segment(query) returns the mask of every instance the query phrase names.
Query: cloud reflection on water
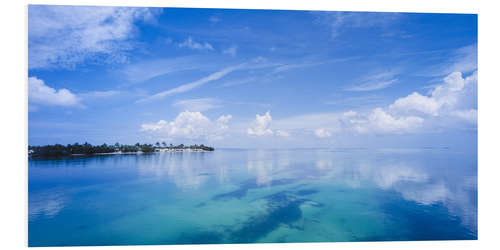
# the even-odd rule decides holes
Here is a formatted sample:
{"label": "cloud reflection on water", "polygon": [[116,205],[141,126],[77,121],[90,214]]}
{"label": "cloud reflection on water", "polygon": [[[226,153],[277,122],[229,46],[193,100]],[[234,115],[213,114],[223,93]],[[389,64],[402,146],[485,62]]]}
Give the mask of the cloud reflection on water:
{"label": "cloud reflection on water", "polygon": [[63,190],[49,190],[42,192],[29,195],[28,213],[28,217],[29,221],[35,220],[41,217],[49,219],[55,217],[65,207],[66,199],[63,194]]}
{"label": "cloud reflection on water", "polygon": [[[446,169],[453,168],[450,172],[436,170],[434,164],[426,165],[425,162],[406,157],[408,152],[400,151],[404,156],[396,157],[388,157],[384,159],[383,155],[373,155],[369,157],[342,157],[328,151],[318,151],[316,155],[316,167],[320,172],[321,179],[341,184],[350,188],[358,188],[364,185],[374,185],[383,190],[398,192],[406,200],[415,202],[424,205],[443,204],[448,210],[450,214],[461,218],[463,224],[472,228],[477,227],[477,197],[469,195],[477,192],[476,178],[474,169],[463,170],[452,164]],[[455,171],[459,172],[458,176],[450,177]],[[408,153],[417,153],[413,150]]]}

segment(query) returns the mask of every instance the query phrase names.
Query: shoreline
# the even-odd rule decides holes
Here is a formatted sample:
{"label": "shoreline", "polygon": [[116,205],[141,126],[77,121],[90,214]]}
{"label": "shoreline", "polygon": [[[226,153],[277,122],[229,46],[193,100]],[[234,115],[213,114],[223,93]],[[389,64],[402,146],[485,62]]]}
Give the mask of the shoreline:
{"label": "shoreline", "polygon": [[35,155],[31,153],[28,153],[28,157],[37,158],[44,158],[48,157],[50,158],[55,157],[53,158],[63,157],[84,156],[93,156],[114,155],[132,155],[145,154],[149,154],[167,152],[175,153],[180,152],[184,153],[185,152],[189,152],[187,153],[193,152],[200,153],[213,151],[214,150],[193,149],[186,148],[184,149],[155,149],[155,151],[151,152],[135,151],[137,152],[121,152],[121,151],[105,153],[80,154],[73,154],[57,156],[45,156]]}
{"label": "shoreline", "polygon": [[145,153],[141,151],[133,152],[123,152],[119,151],[117,152],[103,153],[83,154],[71,154],[71,156],[82,156],[101,155],[113,155],[132,154],[148,154],[152,153],[169,152],[213,152],[209,150],[195,149],[157,149],[153,152],[147,152]]}

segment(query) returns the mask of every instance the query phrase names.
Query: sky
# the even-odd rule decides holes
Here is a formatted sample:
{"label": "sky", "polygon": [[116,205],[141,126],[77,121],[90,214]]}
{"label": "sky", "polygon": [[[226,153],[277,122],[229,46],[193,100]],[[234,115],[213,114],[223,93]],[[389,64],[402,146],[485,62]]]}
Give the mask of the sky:
{"label": "sky", "polygon": [[477,15],[460,14],[343,12],[174,8],[142,8],[31,5],[28,9],[28,144],[35,145],[79,143],[110,144],[117,142],[126,144],[163,142],[175,144],[204,144],[217,147],[238,148],[385,147],[449,147],[477,150]]}

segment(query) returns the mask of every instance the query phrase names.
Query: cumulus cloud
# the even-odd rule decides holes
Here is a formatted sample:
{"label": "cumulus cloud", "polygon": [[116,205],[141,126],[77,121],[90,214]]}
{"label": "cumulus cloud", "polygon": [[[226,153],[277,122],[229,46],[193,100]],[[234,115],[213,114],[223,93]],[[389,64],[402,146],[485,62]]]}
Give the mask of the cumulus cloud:
{"label": "cumulus cloud", "polygon": [[[232,118],[232,115],[222,115],[217,119],[216,123],[218,130],[225,131],[229,128],[227,124]],[[218,138],[223,138],[219,136]]]}
{"label": "cumulus cloud", "polygon": [[[63,88],[57,90],[53,88],[46,85],[44,81],[35,77],[28,77],[28,99],[30,104],[35,105],[57,106],[74,107],[84,107],[80,104],[80,100],[77,96],[67,89]],[[33,108],[32,111],[36,110],[36,108]]]}
{"label": "cumulus cloud", "polygon": [[473,124],[477,124],[477,110],[475,109],[468,109],[466,110],[456,110],[451,113],[451,115],[466,121]]}
{"label": "cumulus cloud", "polygon": [[469,128],[477,124],[477,71],[464,78],[460,72],[454,72],[443,78],[443,82],[435,87],[426,94],[422,94],[415,92],[405,97],[396,99],[392,104],[384,107],[377,107],[371,110],[351,110],[341,113],[322,113],[301,115],[273,121],[273,126],[290,131],[294,131],[294,134],[308,134],[312,133],[319,138],[326,138],[337,132],[360,134],[372,133],[379,134],[392,134],[417,133],[442,128]]}
{"label": "cumulus cloud", "polygon": [[141,125],[140,131],[150,133],[165,139],[204,139],[209,141],[222,139],[225,133],[228,128],[227,124],[232,117],[231,115],[224,115],[220,117],[214,122],[199,112],[183,111],[173,121],[169,122],[162,120],[155,123],[146,123]]}
{"label": "cumulus cloud", "polygon": [[273,134],[273,132],[270,128],[270,123],[271,125],[272,118],[269,111],[262,115],[256,114],[256,119],[254,125],[254,127],[250,128],[247,129],[247,133],[250,135],[260,136],[271,135]]}
{"label": "cumulus cloud", "polygon": [[463,79],[461,72],[453,72],[443,79],[444,83],[435,87],[431,92],[429,96],[425,96],[415,92],[405,97],[397,99],[394,103],[389,106],[390,110],[396,113],[409,113],[416,112],[434,116],[438,116],[441,112],[448,113],[453,113],[454,110],[465,105],[473,105],[473,101],[467,99],[475,99],[477,86],[477,72]]}
{"label": "cumulus cloud", "polygon": [[179,44],[179,48],[184,48],[184,47],[197,50],[214,50],[213,46],[209,43],[208,42],[202,43],[200,43],[193,41],[192,37],[188,37],[185,41]]}
{"label": "cumulus cloud", "polygon": [[425,114],[429,114],[437,117],[440,104],[436,100],[430,97],[424,96],[416,92],[414,92],[406,97],[397,99],[394,103],[389,106],[390,109],[394,111],[401,112],[417,111]]}
{"label": "cumulus cloud", "polygon": [[331,132],[330,132],[323,128],[319,128],[315,130],[314,133],[317,137],[322,138],[327,138],[332,136]]}
{"label": "cumulus cloud", "polygon": [[346,117],[352,117],[357,115],[357,112],[350,110],[348,111],[343,113],[343,116]]}
{"label": "cumulus cloud", "polygon": [[[436,86],[426,95],[415,92],[405,97],[398,98],[386,108],[376,108],[367,115],[358,115],[355,113],[351,113],[343,119],[343,123],[347,128],[352,127],[355,131],[363,133],[369,132],[384,133],[396,133],[415,132],[424,125],[426,119],[439,123],[440,126],[446,124],[453,124],[453,119],[461,119],[473,124],[477,124],[477,109],[475,108],[477,99],[477,72],[472,73],[469,77],[464,78],[460,72],[454,72],[443,78],[443,83]],[[433,124],[428,124],[431,128]]]}
{"label": "cumulus cloud", "polygon": [[224,115],[220,116],[217,120],[219,122],[224,124],[228,122],[232,117],[232,115]]}
{"label": "cumulus cloud", "polygon": [[131,40],[135,34],[135,22],[139,20],[144,21],[153,21],[154,17],[161,9],[114,7],[62,6],[30,5],[28,16],[28,48],[29,56],[28,65],[30,69],[40,68],[61,67],[70,68],[88,59],[111,63],[127,61],[127,56],[125,52],[133,47]]}
{"label": "cumulus cloud", "polygon": [[286,131],[281,130],[277,130],[276,132],[276,136],[277,135],[281,137],[289,137],[290,135],[290,133]]}
{"label": "cumulus cloud", "polygon": [[358,132],[377,132],[396,133],[411,132],[418,128],[424,122],[423,118],[415,116],[400,117],[398,118],[394,117],[386,112],[381,108],[375,108],[371,113],[366,121],[361,124],[357,124],[355,128]]}

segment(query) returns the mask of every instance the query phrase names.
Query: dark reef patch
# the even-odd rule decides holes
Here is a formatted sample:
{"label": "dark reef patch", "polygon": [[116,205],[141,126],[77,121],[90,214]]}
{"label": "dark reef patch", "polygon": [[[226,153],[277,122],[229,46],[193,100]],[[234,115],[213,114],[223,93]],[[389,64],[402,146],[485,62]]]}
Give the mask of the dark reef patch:
{"label": "dark reef patch", "polygon": [[251,243],[265,236],[276,229],[282,224],[289,224],[302,218],[302,212],[300,208],[301,204],[307,200],[303,199],[300,199],[286,192],[281,192],[264,197],[268,202],[268,207],[266,213],[251,217],[247,221],[242,224],[242,227],[232,233],[231,236],[232,241],[236,243]]}
{"label": "dark reef patch", "polygon": [[206,206],[206,202],[201,202],[199,203],[194,207],[199,208],[205,206]]}
{"label": "dark reef patch", "polygon": [[212,200],[217,200],[235,198],[240,199],[246,195],[248,190],[249,189],[240,188],[236,190],[231,192],[220,194],[216,195],[212,197]]}
{"label": "dark reef patch", "polygon": [[[290,228],[298,230],[304,230],[303,226],[292,224],[303,218],[302,211],[300,207],[303,203],[318,207],[323,205],[311,200],[299,197],[295,193],[287,191],[283,191],[258,199],[266,201],[267,205],[265,212],[252,216],[240,224],[227,227],[223,230],[219,232],[203,232],[188,236],[184,236],[178,240],[179,244],[186,244],[189,242],[193,244],[230,243],[252,243],[264,237],[281,226],[286,225]],[[314,193],[311,189],[305,193]],[[231,197],[230,193],[226,193],[227,197]],[[242,192],[240,189],[236,191]]]}
{"label": "dark reef patch", "polygon": [[392,237],[385,235],[380,237],[362,238],[361,241],[398,240],[477,240],[477,227],[468,227],[463,224],[460,217],[449,214],[448,209],[443,203],[437,203],[429,205],[424,205],[411,201],[405,200],[402,198],[400,199],[386,203],[382,208],[393,220],[397,220],[401,223],[404,223],[407,230],[395,233]]}
{"label": "dark reef patch", "polygon": [[[233,198],[241,199],[242,198],[247,194],[248,190],[253,189],[259,188],[264,185],[258,185],[256,178],[242,182],[237,190],[229,192],[216,195],[212,197],[212,200],[230,199]],[[269,186],[275,186],[291,184],[291,183],[295,182],[295,179],[277,179],[279,180],[274,180],[269,183]]]}
{"label": "dark reef patch", "polygon": [[315,189],[303,189],[305,190],[300,190],[295,192],[295,194],[302,196],[318,193],[319,191]]}

